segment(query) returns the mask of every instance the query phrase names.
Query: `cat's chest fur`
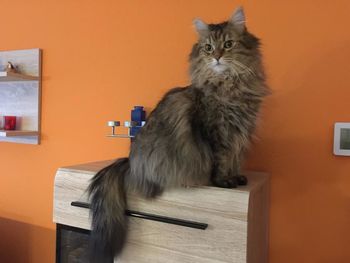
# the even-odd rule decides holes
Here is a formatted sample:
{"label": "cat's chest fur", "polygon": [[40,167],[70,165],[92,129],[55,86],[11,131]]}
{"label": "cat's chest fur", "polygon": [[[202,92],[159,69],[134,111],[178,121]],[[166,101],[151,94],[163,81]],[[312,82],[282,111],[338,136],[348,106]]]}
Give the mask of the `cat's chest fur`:
{"label": "cat's chest fur", "polygon": [[215,136],[219,133],[226,134],[227,138],[234,134],[237,135],[247,136],[254,127],[257,112],[259,104],[249,92],[249,88],[235,84],[228,83],[230,84],[213,85],[206,87],[201,90],[200,109],[201,121],[202,119],[203,134],[207,137]]}

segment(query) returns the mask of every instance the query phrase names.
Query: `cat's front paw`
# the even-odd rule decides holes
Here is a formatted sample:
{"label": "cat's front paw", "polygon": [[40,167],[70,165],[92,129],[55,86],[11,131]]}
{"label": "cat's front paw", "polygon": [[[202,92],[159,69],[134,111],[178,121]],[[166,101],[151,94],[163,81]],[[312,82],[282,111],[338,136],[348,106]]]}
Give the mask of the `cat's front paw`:
{"label": "cat's front paw", "polygon": [[225,177],[217,177],[212,179],[213,184],[218,187],[225,188],[235,188],[238,186],[247,185],[248,181],[246,177],[242,175],[237,175],[239,176]]}
{"label": "cat's front paw", "polygon": [[240,185],[246,185],[248,184],[248,180],[246,176],[242,175],[238,175],[237,178],[237,184]]}
{"label": "cat's front paw", "polygon": [[238,184],[238,180],[237,177],[217,177],[212,179],[212,182],[215,186],[223,188],[236,188]]}

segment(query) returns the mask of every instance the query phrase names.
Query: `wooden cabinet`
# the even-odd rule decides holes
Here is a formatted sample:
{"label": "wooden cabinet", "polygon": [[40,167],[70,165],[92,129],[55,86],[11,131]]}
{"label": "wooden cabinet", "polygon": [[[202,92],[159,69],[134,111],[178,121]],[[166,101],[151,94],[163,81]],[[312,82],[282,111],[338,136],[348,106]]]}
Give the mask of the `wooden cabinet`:
{"label": "wooden cabinet", "polygon": [[[41,77],[41,49],[28,49],[26,50],[0,51],[0,127],[4,127],[3,120],[3,116],[8,115],[17,116],[17,124],[16,130],[10,131],[0,129],[0,141],[21,143],[36,144],[40,144],[40,133]],[[17,72],[9,72],[3,71],[9,61],[16,67]]]}
{"label": "wooden cabinet", "polygon": [[[208,226],[204,229],[200,229],[133,217],[129,217],[129,233],[126,247],[121,255],[114,261],[120,263],[180,263],[225,263],[267,263],[268,245],[268,207],[269,181],[266,174],[248,172],[249,185],[236,189],[225,189],[214,187],[195,187],[176,189],[166,192],[160,197],[153,200],[146,200],[134,194],[128,194],[128,209],[148,214],[189,221]],[[62,168],[58,170],[55,178],[54,201],[54,220],[57,224],[70,226],[90,230],[89,208],[72,206],[72,202],[88,203],[86,189],[92,177],[99,169],[111,163],[107,161]]]}

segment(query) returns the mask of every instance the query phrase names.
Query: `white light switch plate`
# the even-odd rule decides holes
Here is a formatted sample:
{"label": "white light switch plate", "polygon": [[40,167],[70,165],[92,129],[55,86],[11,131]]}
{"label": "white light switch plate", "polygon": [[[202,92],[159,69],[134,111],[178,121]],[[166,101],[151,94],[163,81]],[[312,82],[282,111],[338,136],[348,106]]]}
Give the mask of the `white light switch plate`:
{"label": "white light switch plate", "polygon": [[338,122],[339,123],[335,123],[334,130],[334,154],[337,155],[346,156],[350,156],[350,123]]}

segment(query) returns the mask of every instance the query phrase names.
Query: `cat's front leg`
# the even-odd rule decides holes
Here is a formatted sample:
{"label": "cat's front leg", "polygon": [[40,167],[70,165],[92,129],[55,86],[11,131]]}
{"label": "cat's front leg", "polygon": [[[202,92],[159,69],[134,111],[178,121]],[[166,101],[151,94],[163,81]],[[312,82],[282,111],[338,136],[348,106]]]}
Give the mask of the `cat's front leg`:
{"label": "cat's front leg", "polygon": [[240,167],[241,161],[241,157],[239,156],[235,156],[231,157],[231,165],[230,171],[229,171],[232,177],[236,177],[237,183],[237,185],[247,185],[248,181],[247,177],[242,174],[241,171]]}
{"label": "cat's front leg", "polygon": [[238,174],[233,173],[232,166],[232,161],[230,157],[230,154],[226,153],[228,152],[223,150],[221,151],[216,151],[214,154],[214,164],[212,172],[211,180],[214,185],[219,187],[226,188],[234,188],[238,186],[239,185],[239,181]]}
{"label": "cat's front leg", "polygon": [[234,188],[240,185],[246,185],[248,181],[246,177],[240,173],[240,158],[232,156],[232,153],[223,150],[221,151],[217,151],[214,155],[214,165],[211,179],[213,184],[216,186],[226,188]]}

